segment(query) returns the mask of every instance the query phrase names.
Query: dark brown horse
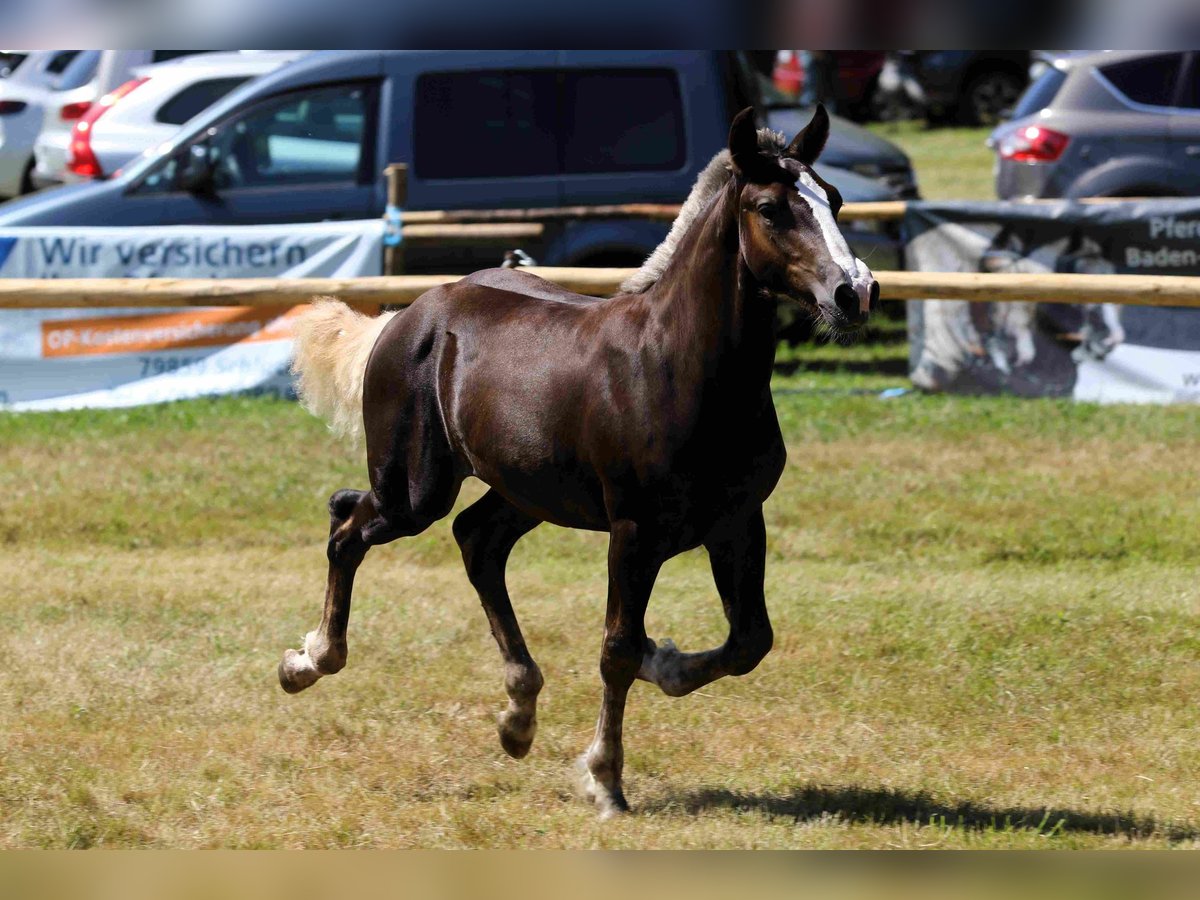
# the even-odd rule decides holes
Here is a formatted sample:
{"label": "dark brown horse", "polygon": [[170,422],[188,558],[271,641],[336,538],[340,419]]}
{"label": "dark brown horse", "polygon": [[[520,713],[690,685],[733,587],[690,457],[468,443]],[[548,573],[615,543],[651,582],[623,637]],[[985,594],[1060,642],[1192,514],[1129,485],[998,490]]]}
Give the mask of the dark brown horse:
{"label": "dark brown horse", "polygon": [[[317,303],[300,324],[296,364],[303,399],[343,431],[364,431],[371,490],[340,490],[330,498],[329,574],[323,619],[299,651],[287,650],[278,672],[285,691],[297,692],[345,666],[352,580],[369,547],[418,533],[448,514],[467,475],[484,480],[492,489],[455,519],[453,531],[503,657],[509,705],[499,719],[500,744],[511,757],[523,758],[532,744],[541,674],[526,646],[505,586],[505,562],[518,539],[541,523],[609,532],[607,613],[600,663],[604,692],[595,738],[583,758],[585,787],[604,815],[628,809],[622,791],[622,719],[628,691],[638,677],[673,695],[683,695],[723,676],[748,674],[772,647],[772,634],[764,599],[765,534],[762,507],[784,469],[785,451],[770,392],[777,298],[799,302],[837,331],[861,327],[879,290],[867,267],[850,253],[834,221],[841,198],[810,169],[826,141],[829,117],[819,107],[813,121],[788,145],[772,132],[756,132],[749,109],[734,119],[728,146],[705,170],[668,238],[621,294],[604,301],[578,296],[522,270],[496,268],[429,291],[402,313],[368,319],[331,300]],[[659,568],[672,555],[704,545],[731,630],[723,646],[688,654],[647,638],[643,618]]]}

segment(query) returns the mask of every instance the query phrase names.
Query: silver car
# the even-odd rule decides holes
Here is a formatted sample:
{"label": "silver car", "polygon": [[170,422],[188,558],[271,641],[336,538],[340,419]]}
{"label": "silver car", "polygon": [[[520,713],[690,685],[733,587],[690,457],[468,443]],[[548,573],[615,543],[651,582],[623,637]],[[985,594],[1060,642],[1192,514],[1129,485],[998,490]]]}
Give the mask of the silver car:
{"label": "silver car", "polygon": [[987,143],[996,153],[995,182],[1000,199],[1162,196],[1200,195],[1200,51],[1119,51],[1055,56],[1018,101],[1011,120],[993,131]]}

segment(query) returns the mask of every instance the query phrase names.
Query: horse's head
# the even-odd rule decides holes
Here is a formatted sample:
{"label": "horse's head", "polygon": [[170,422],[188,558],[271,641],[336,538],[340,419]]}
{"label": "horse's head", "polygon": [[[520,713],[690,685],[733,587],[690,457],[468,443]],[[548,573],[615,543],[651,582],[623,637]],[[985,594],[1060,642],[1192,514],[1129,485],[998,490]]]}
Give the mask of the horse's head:
{"label": "horse's head", "polygon": [[829,130],[829,116],[819,103],[812,120],[777,157],[761,150],[751,108],[737,115],[730,131],[729,146],[738,197],[739,234],[742,258],[752,275],[767,291],[796,301],[821,318],[836,331],[851,331],[866,323],[871,306],[878,301],[879,287],[868,267],[850,251],[835,219],[842,202],[836,189],[819,177],[811,167],[825,145]]}

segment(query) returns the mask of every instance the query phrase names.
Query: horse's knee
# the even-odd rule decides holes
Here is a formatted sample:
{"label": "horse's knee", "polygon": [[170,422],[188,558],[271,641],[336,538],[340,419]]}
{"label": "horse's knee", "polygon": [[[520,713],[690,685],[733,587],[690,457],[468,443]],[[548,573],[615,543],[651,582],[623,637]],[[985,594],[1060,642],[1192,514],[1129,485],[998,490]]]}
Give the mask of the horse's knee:
{"label": "horse's knee", "polygon": [[627,635],[614,635],[605,637],[602,649],[600,666],[602,678],[607,685],[631,685],[641,666],[646,639]]}
{"label": "horse's knee", "polygon": [[739,637],[734,645],[730,663],[730,673],[736,676],[746,675],[753,670],[771,650],[773,643],[773,632],[769,624],[750,631],[746,634]]}

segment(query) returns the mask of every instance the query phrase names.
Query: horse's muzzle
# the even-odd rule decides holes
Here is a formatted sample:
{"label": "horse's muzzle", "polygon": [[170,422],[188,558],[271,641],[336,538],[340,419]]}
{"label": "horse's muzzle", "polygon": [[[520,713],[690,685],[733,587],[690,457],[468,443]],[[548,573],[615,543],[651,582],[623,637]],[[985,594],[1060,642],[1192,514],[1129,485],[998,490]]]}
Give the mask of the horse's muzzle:
{"label": "horse's muzzle", "polygon": [[861,290],[849,282],[842,283],[833,292],[833,310],[829,310],[831,322],[835,327],[845,329],[857,329],[866,323],[871,309],[878,304],[879,289],[878,282],[872,280],[866,290]]}

